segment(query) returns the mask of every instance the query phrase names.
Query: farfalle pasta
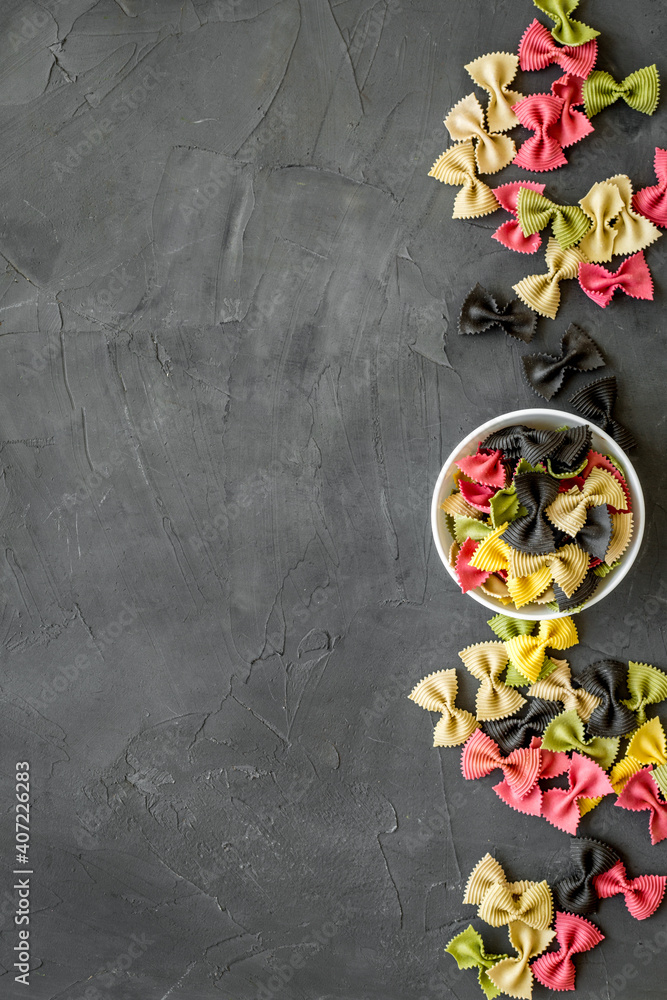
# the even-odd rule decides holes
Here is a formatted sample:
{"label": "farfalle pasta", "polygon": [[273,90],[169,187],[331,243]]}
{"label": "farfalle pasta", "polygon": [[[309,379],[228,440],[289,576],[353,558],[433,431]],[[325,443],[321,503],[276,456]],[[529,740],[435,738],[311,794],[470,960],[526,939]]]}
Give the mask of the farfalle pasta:
{"label": "farfalle pasta", "polygon": [[630,693],[630,698],[622,701],[624,705],[635,714],[638,727],[642,727],[647,723],[646,710],[647,706],[659,704],[667,698],[667,673],[649,664],[639,662],[629,661],[626,679],[626,685]]}
{"label": "farfalle pasta", "polygon": [[541,954],[531,966],[534,976],[548,989],[559,991],[575,990],[575,967],[573,961],[573,956],[590,950],[604,940],[604,936],[595,925],[582,916],[564,912],[557,912],[555,919],[556,937],[560,947],[558,951]]}
{"label": "farfalle pasta", "polygon": [[625,294],[636,299],[652,300],[654,295],[653,280],[642,250],[624,260],[614,273],[600,265],[583,261],[579,264],[578,275],[580,287],[588,297],[602,308],[606,308],[616,291],[620,290]]}
{"label": "farfalle pasta", "polygon": [[642,769],[632,776],[617,799],[615,805],[621,808],[636,812],[649,812],[649,831],[651,842],[654,846],[667,838],[667,803],[650,769]]}
{"label": "farfalle pasta", "polygon": [[527,711],[520,717],[513,715],[512,717],[486,721],[483,726],[484,730],[498,745],[504,755],[510,754],[513,750],[528,746],[533,737],[540,737],[559,710],[556,706],[538,697],[531,697]]}
{"label": "farfalle pasta", "polygon": [[[477,917],[493,927],[505,926],[516,957],[489,953],[480,934],[470,925],[447,944],[445,951],[455,959],[460,969],[477,969],[480,986],[490,1000],[502,992],[512,997],[531,998],[534,978],[545,987],[558,992],[575,990],[576,985],[574,956],[583,954],[604,941],[604,934],[587,916],[598,909],[600,901],[623,895],[628,912],[636,919],[645,920],[654,914],[663,900],[667,879],[664,875],[628,876],[625,864],[617,851],[609,845],[591,838],[571,837],[569,844],[571,871],[551,886],[547,881],[509,880],[501,864],[489,852],[475,865],[468,880],[463,898],[463,904],[477,906]],[[558,948],[545,951],[555,938]]]}
{"label": "farfalle pasta", "polygon": [[488,971],[489,978],[500,991],[513,997],[531,1000],[533,987],[533,974],[530,960],[544,951],[552,941],[555,932],[550,930],[537,930],[522,921],[512,921],[508,927],[510,940],[517,954],[516,958],[502,959]]}
{"label": "farfalle pasta", "polygon": [[491,132],[487,128],[484,108],[472,92],[457,103],[449,112],[444,123],[453,141],[471,141],[475,143],[474,150],[476,166],[481,174],[494,174],[510,163],[516,154],[516,147],[512,139],[501,133]]}
{"label": "farfalle pasta", "polygon": [[496,211],[499,206],[492,189],[478,178],[474,146],[471,138],[448,148],[434,163],[428,175],[445,184],[462,187],[454,201],[452,218],[477,218]]}
{"label": "farfalle pasta", "polygon": [[[657,109],[660,81],[654,64],[618,80],[597,64],[599,32],[573,16],[580,0],[535,0],[535,6],[553,21],[551,32],[535,18],[521,36],[517,54],[497,52],[481,56],[465,66],[475,83],[488,94],[484,105],[471,93],[452,108],[445,122],[456,145],[442,155],[431,174],[461,185],[453,214],[472,218],[502,208],[510,215],[491,235],[498,243],[522,254],[536,253],[547,230],[546,273],[529,274],[512,287],[518,298],[503,306],[478,282],[463,302],[458,332],[470,335],[495,329],[527,344],[534,337],[537,316],[557,317],[563,281],[576,279],[589,300],[606,309],[615,296],[652,300],[653,282],[644,252],[667,226],[667,150],[655,149],[657,184],[634,192],[631,177],[622,173],[595,181],[587,192],[555,202],[540,182],[514,179],[491,191],[477,176],[503,169],[514,149],[514,167],[549,172],[567,164],[566,150],[593,132],[592,118],[618,101],[649,116]],[[466,780],[480,780],[500,770],[502,778],[492,786],[496,796],[516,811],[575,835],[582,818],[607,796],[621,809],[647,813],[652,843],[667,839],[667,741],[661,721],[646,714],[667,697],[667,674],[648,664],[603,659],[574,674],[556,654],[579,641],[571,617],[543,620],[538,625],[498,614],[489,622],[499,641],[469,643],[458,655],[479,684],[475,697],[475,726],[462,746],[461,769]],[[621,565],[632,540],[637,509],[618,461],[593,450],[588,426],[551,431],[515,425],[487,436],[472,454],[459,458],[453,493],[442,506],[453,541],[450,555],[462,590],[497,596],[502,605],[578,612],[595,593],[600,581]],[[643,921],[656,911],[664,895],[667,875],[631,875],[616,850],[598,841],[573,837],[570,848],[575,870],[557,884],[555,915],[548,884],[508,881],[501,866],[489,854],[474,868],[464,897],[492,927],[507,926],[514,955],[492,955],[472,925],[446,946],[461,968],[476,969],[484,994],[530,998],[534,980],[556,992],[575,989],[575,958],[604,941],[604,934],[584,916],[604,900],[621,895],[630,914]],[[606,364],[598,346],[574,323],[564,334],[559,353],[522,355],[523,376],[532,389],[548,401],[561,389],[566,373],[587,372]],[[572,405],[627,450],[636,444],[632,435],[616,418],[617,379],[613,375],[587,382],[571,398]],[[565,74],[551,84],[551,92],[520,95],[512,89],[518,70],[540,70],[557,63]],[[507,132],[519,123],[533,133],[516,149]],[[566,774],[567,787],[547,781]],[[450,697],[443,714],[453,711]]]}
{"label": "farfalle pasta", "polygon": [[555,903],[560,909],[583,915],[590,914],[598,909],[599,896],[595,888],[595,879],[614,866],[620,859],[618,853],[608,845],[592,838],[572,837],[569,843],[569,849],[572,868],[569,874],[553,883],[553,894]]}
{"label": "farfalle pasta", "polygon": [[517,198],[517,217],[524,237],[540,232],[550,225],[555,239],[564,251],[581,241],[591,226],[591,221],[580,206],[556,204],[537,191],[527,188],[521,188]]}
{"label": "farfalle pasta", "polygon": [[552,238],[548,241],[545,258],[548,269],[546,273],[528,275],[512,287],[521,300],[533,310],[543,316],[554,319],[557,315],[561,299],[560,285],[562,281],[575,278],[585,258],[578,247],[571,246],[564,250],[557,240]]}
{"label": "farfalle pasta", "polygon": [[667,227],[667,150],[656,147],[654,154],[654,168],[658,183],[641,189],[633,196],[633,207],[635,211],[657,226]]}
{"label": "farfalle pasta", "polygon": [[589,757],[601,766],[605,771],[610,768],[618,753],[620,741],[618,737],[605,738],[601,737],[586,737],[584,722],[573,708],[561,713],[550,723],[545,732],[542,741],[542,747],[555,751],[576,751]]}
{"label": "farfalle pasta", "polygon": [[602,873],[594,877],[593,882],[597,895],[601,899],[622,895],[629,913],[636,919],[643,920],[651,916],[659,906],[664,896],[667,882],[667,877],[655,875],[644,875],[629,879],[624,864],[620,858],[613,866]]}
{"label": "farfalle pasta", "polygon": [[518,124],[517,117],[511,107],[524,98],[522,94],[509,88],[516,75],[519,64],[519,56],[505,52],[494,52],[480,57],[465,65],[467,71],[477,85],[488,92],[489,96],[486,111],[486,118],[490,133],[501,133],[510,129]]}
{"label": "farfalle pasta", "polygon": [[587,721],[595,708],[599,703],[599,699],[594,695],[581,687],[573,687],[569,664],[565,661],[561,661],[555,669],[545,678],[537,681],[529,688],[527,693],[531,698],[549,701],[560,702],[566,712],[574,711],[583,722]]}
{"label": "farfalle pasta", "polygon": [[593,70],[583,84],[583,98],[586,114],[590,118],[621,98],[633,109],[651,116],[655,112],[659,99],[660,85],[656,64],[642,68],[630,74],[618,83],[607,71]]}
{"label": "farfalle pasta", "polygon": [[610,375],[587,384],[570,397],[570,403],[576,407],[585,417],[599,426],[607,433],[626,451],[636,447],[634,436],[613,417],[613,412],[617,399],[617,383],[615,375]]}
{"label": "farfalle pasta", "polygon": [[519,191],[523,188],[529,188],[540,193],[544,192],[545,185],[538,182],[528,181],[519,181],[505,184],[494,188],[494,193],[499,205],[511,215],[511,219],[502,223],[491,236],[506,247],[520,253],[529,254],[535,253],[541,245],[542,237],[539,232],[526,236],[522,232],[517,215],[517,203]]}
{"label": "farfalle pasta", "polygon": [[[492,433],[478,443],[476,452],[456,459],[455,491],[441,503],[449,530],[457,546],[454,562],[456,578],[464,594],[484,587],[486,593],[517,609],[546,603],[562,612],[577,610],[594,595],[601,579],[620,564],[633,536],[633,518],[629,488],[619,468],[590,447],[592,438],[589,426],[546,430],[514,425]],[[546,394],[561,383],[564,369],[589,370],[605,362],[595,343],[574,324],[563,337],[561,359],[538,354],[525,356],[530,375]],[[613,416],[615,380],[596,380],[574,397],[586,414],[597,419],[609,432],[629,446],[633,441]]]}
{"label": "farfalle pasta", "polygon": [[579,6],[579,0],[533,0],[535,6],[553,20],[554,26],[551,31],[552,37],[562,45],[575,47],[583,45],[595,38],[600,34],[597,30],[571,17],[572,12]]}
{"label": "farfalle pasta", "polygon": [[458,690],[458,681],[456,669],[452,668],[432,673],[418,683],[408,697],[421,707],[429,711],[441,713],[441,718],[435,726],[433,737],[433,746],[456,746],[464,743],[478,726],[478,720],[469,712],[457,707],[455,703]]}
{"label": "farfalle pasta", "polygon": [[538,882],[523,880],[516,882],[508,881],[503,868],[491,854],[487,853],[477,864],[469,876],[463,900],[465,904],[478,906],[478,917],[495,927],[500,927],[519,919],[532,928],[545,931],[551,924],[553,919],[553,899],[550,887],[545,880]]}
{"label": "farfalle pasta", "polygon": [[507,666],[508,656],[503,642],[486,642],[469,646],[459,652],[459,656],[467,669],[480,683],[476,696],[476,718],[481,721],[502,719],[517,712],[526,702],[519,691],[504,684],[500,679]]}
{"label": "farfalle pasta", "polygon": [[510,957],[505,954],[493,954],[487,953],[482,937],[471,924],[465,930],[451,939],[445,947],[445,951],[455,959],[459,969],[478,969],[478,982],[488,1000],[492,1000],[499,995],[500,991],[488,977],[488,970],[501,960]]}
{"label": "farfalle pasta", "polygon": [[459,318],[459,333],[463,335],[480,334],[494,328],[500,329],[508,335],[526,343],[532,340],[536,326],[536,314],[517,299],[512,300],[501,309],[492,295],[478,283],[471,291],[463,302]]}
{"label": "farfalle pasta", "polygon": [[584,79],[590,74],[597,60],[597,40],[593,38],[579,45],[563,45],[556,44],[547,28],[535,18],[524,33],[519,44],[519,58],[520,68],[524,71],[535,71],[543,69],[554,63],[558,64],[565,72]]}

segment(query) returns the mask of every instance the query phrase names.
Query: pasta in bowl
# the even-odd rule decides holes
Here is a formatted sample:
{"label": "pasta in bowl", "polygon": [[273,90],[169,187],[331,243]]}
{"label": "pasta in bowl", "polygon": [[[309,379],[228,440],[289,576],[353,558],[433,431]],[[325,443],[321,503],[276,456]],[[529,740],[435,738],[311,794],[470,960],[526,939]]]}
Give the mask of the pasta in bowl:
{"label": "pasta in bowl", "polygon": [[532,408],[504,414],[478,427],[458,444],[443,466],[435,486],[430,516],[437,553],[461,590],[495,613],[501,611],[516,617],[533,620],[562,617],[597,603],[622,581],[637,556],[643,535],[645,515],[642,489],[632,463],[613,438],[578,415],[558,410]]}

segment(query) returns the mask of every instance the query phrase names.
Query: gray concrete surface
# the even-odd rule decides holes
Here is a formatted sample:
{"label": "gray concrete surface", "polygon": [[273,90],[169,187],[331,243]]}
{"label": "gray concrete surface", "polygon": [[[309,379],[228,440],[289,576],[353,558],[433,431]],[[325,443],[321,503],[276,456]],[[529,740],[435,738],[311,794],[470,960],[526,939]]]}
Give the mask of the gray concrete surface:
{"label": "gray concrete surface", "polygon": [[[492,49],[512,49],[536,11],[529,1],[489,0],[4,0],[0,17],[1,222],[0,334],[2,567],[2,997],[38,1000],[268,1000],[466,1000],[481,996],[474,973],[459,974],[442,947],[473,915],[460,901],[467,872],[490,846],[518,877],[555,878],[567,859],[567,837],[545,823],[515,814],[494,797],[489,782],[463,783],[457,752],[431,749],[431,721],[405,697],[424,673],[455,664],[462,645],[491,638],[483,609],[457,591],[438,562],[427,521],[430,493],[443,458],[463,434],[497,413],[539,402],[520,377],[520,353],[554,349],[573,319],[596,338],[621,386],[619,415],[641,441],[635,460],[648,494],[648,535],[634,572],[605,602],[580,617],[581,644],[570,652],[574,670],[603,655],[667,665],[664,637],[665,413],[664,240],[646,252],[657,286],[653,304],[618,298],[604,313],[570,284],[557,321],[542,320],[528,349],[495,334],[465,339],[455,333],[459,303],[476,280],[501,295],[543,261],[511,254],[489,238],[501,215],[466,223],[450,219],[454,193],[426,176],[447,141],[442,118],[472,88],[463,63]],[[577,963],[580,995],[587,999],[664,997],[667,951],[656,939],[665,915],[638,925],[616,898],[599,911],[605,943]],[[653,182],[653,147],[665,143],[665,109],[649,119],[619,104],[598,117],[595,134],[569,152],[570,167],[546,178],[550,196],[576,202],[594,180],[627,171],[638,187]],[[655,59],[664,78],[663,3],[587,0],[581,18],[603,30],[599,63],[620,77]],[[16,760],[29,760],[33,772],[31,986],[13,983],[13,786]],[[667,871],[667,848],[649,846],[646,820],[605,803],[582,821],[581,833],[606,839],[625,854],[633,874]],[[536,92],[560,74],[557,68],[518,82]],[[585,378],[576,375],[552,404],[560,407]],[[486,931],[491,945],[503,944],[504,932]],[[462,678],[464,703],[476,686]]]}

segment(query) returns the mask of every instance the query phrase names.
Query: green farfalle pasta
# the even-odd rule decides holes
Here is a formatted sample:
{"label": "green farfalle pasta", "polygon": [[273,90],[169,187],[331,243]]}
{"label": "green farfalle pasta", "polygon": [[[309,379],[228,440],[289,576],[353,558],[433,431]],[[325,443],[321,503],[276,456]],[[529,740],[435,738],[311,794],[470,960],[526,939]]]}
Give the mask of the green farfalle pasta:
{"label": "green farfalle pasta", "polygon": [[454,529],[453,533],[454,537],[459,544],[463,544],[467,537],[472,539],[480,542],[492,532],[492,528],[484,522],[476,519],[463,516],[454,516]]}
{"label": "green farfalle pasta", "polygon": [[527,635],[531,634],[536,625],[535,621],[520,619],[516,619],[498,612],[492,619],[490,619],[487,623],[494,633],[503,641],[507,641],[519,635]]}
{"label": "green farfalle pasta", "polygon": [[651,773],[653,778],[658,786],[664,797],[667,799],[667,764],[663,764],[654,768]]}
{"label": "green farfalle pasta", "polygon": [[586,738],[584,724],[575,709],[571,709],[560,714],[551,722],[545,731],[542,742],[542,748],[554,751],[565,751],[574,750],[582,753],[592,758],[605,770],[609,769],[617,756],[621,737],[598,737]]}
{"label": "green farfalle pasta", "polygon": [[496,494],[490,498],[489,502],[491,514],[491,521],[494,528],[498,527],[502,524],[516,519],[517,517],[526,515],[527,511],[521,504],[518,499],[514,485],[497,490]]}
{"label": "green farfalle pasta", "polygon": [[621,703],[637,714],[637,727],[641,726],[647,721],[646,710],[647,705],[658,704],[667,698],[667,674],[661,670],[645,663],[630,661],[628,666],[627,685],[631,695],[630,699],[621,699]]}
{"label": "green farfalle pasta", "polygon": [[478,981],[488,1000],[493,1000],[502,992],[491,982],[486,971],[501,960],[508,958],[507,954],[497,955],[487,953],[481,936],[471,924],[465,930],[453,938],[445,947],[445,951],[454,957],[460,970],[478,968]]}
{"label": "green farfalle pasta", "polygon": [[[517,465],[514,476],[528,472],[537,472],[546,473],[547,469],[543,463],[539,462],[533,465],[525,458],[521,457]],[[568,428],[557,428],[557,431],[566,429]]]}
{"label": "green farfalle pasta", "polygon": [[630,74],[618,84],[607,71],[594,70],[585,81],[583,85],[583,93],[585,112],[589,119],[620,99],[624,100],[630,107],[645,114],[652,115],[655,111],[659,102],[660,84],[657,68],[655,64],[642,68]]}
{"label": "green farfalle pasta", "polygon": [[517,203],[517,213],[519,224],[524,236],[529,236],[541,231],[551,223],[554,236],[563,249],[567,249],[580,241],[588,231],[592,223],[580,206],[556,204],[537,191],[527,188],[520,188]]}
{"label": "green farfalle pasta", "polygon": [[600,32],[580,21],[573,19],[570,15],[579,6],[579,0],[533,0],[535,6],[548,16],[555,23],[551,33],[553,38],[562,45],[571,46],[578,46],[598,36]]}

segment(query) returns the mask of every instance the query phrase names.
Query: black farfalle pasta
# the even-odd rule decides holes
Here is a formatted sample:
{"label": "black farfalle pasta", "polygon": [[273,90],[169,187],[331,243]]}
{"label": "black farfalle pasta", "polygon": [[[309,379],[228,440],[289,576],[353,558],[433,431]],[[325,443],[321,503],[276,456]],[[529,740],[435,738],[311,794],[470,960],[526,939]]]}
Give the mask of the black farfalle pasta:
{"label": "black farfalle pasta", "polygon": [[604,365],[604,359],[594,341],[577,324],[571,323],[561,340],[561,354],[557,357],[546,354],[525,355],[522,359],[523,368],[526,380],[533,390],[549,401],[561,388],[566,369],[585,371],[590,371]]}
{"label": "black farfalle pasta", "polygon": [[635,714],[622,703],[622,699],[629,700],[630,695],[626,685],[627,677],[627,664],[616,660],[606,659],[594,663],[585,668],[572,682],[573,686],[583,688],[601,700],[591,715],[586,726],[588,736],[614,737],[628,735],[636,729],[637,725]]}
{"label": "black farfalle pasta", "polygon": [[525,516],[520,516],[511,522],[503,534],[503,540],[519,551],[539,555],[544,555],[554,551],[554,538],[553,531],[544,514],[547,507],[553,502],[559,491],[558,482],[545,474],[538,472],[518,473],[514,479],[514,483],[518,500],[528,512]]}
{"label": "black farfalle pasta", "polygon": [[630,432],[614,419],[612,415],[617,397],[617,384],[615,375],[611,375],[586,384],[571,397],[569,401],[589,419],[600,426],[626,451],[636,447],[636,440]]}
{"label": "black farfalle pasta", "polygon": [[500,329],[510,336],[527,343],[531,341],[534,335],[537,319],[536,313],[526,306],[518,299],[514,299],[501,309],[492,295],[478,283],[469,293],[464,300],[459,319],[459,334],[478,334],[483,333],[495,327]]}
{"label": "black farfalle pasta", "polygon": [[548,457],[552,467],[552,471],[558,474],[576,471],[581,465],[591,447],[592,439],[592,433],[590,427],[586,425],[581,425],[559,432],[563,437],[554,450]]}
{"label": "black farfalle pasta", "polygon": [[[594,558],[604,561],[611,537],[613,527],[610,513],[606,504],[588,509],[586,521],[583,527],[577,533],[576,544]],[[571,536],[565,536],[568,542],[572,541]]]}
{"label": "black farfalle pasta", "polygon": [[552,453],[559,444],[562,431],[529,428],[524,425],[513,425],[500,431],[492,432],[482,443],[482,447],[492,450],[499,449],[508,457],[512,459],[524,458],[533,465],[542,460]]}
{"label": "black farfalle pasta", "polygon": [[600,582],[600,578],[590,569],[579,586],[569,598],[559,585],[554,581],[553,588],[557,605],[559,611],[570,611],[577,608],[592,597]]}
{"label": "black farfalle pasta", "polygon": [[552,888],[556,909],[583,915],[597,911],[599,898],[594,887],[593,880],[614,866],[620,859],[618,854],[609,846],[594,839],[573,837],[570,841],[570,854],[573,871],[562,879],[554,882]]}
{"label": "black farfalle pasta", "polygon": [[541,736],[549,724],[563,709],[559,704],[539,698],[532,698],[525,713],[522,717],[515,716],[507,718],[484,722],[482,728],[499,746],[503,754],[507,755],[517,748],[528,747],[533,736]]}
{"label": "black farfalle pasta", "polygon": [[590,447],[591,431],[587,426],[579,426],[562,430],[550,430],[530,428],[523,425],[513,425],[502,430],[490,433],[482,443],[482,447],[492,450],[499,449],[508,457],[517,459],[523,456],[532,466],[549,458],[557,473],[575,470],[581,463]]}

